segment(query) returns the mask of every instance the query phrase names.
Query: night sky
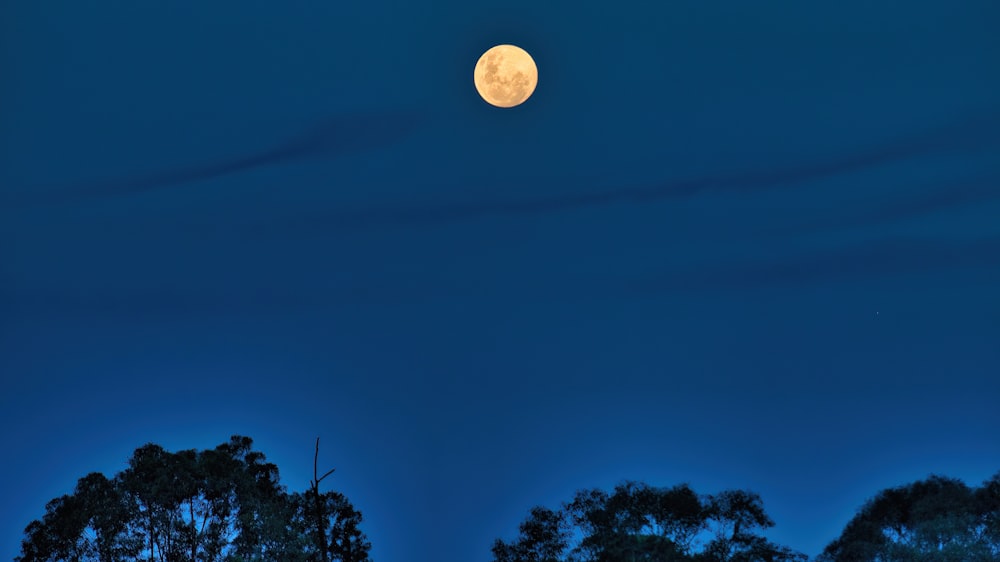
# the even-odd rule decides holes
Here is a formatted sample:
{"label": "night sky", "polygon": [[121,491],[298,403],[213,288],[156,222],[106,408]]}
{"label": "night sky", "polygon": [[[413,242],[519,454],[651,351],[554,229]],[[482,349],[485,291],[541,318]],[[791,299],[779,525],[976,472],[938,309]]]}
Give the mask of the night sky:
{"label": "night sky", "polygon": [[[813,556],[834,539],[862,502],[879,490],[940,472],[976,486],[1000,469],[1000,98],[1000,4],[996,0],[684,1],[339,2],[234,0],[149,2],[0,0],[0,559],[17,555],[24,526],[88,472],[117,473],[135,448],[152,441],[171,450],[214,447],[234,434],[250,435],[294,491],[309,486],[314,439],[321,436],[320,469],[337,467],[323,487],[342,491],[363,512],[375,562],[488,562],[494,538],[512,538],[531,505],[557,506],[580,488],[610,488],[627,478],[664,486],[688,482],[700,494],[742,487],[758,492],[776,524],[767,537]],[[522,46],[539,65],[539,87],[519,108],[497,109],[478,97],[471,74],[481,52],[500,42]]]}

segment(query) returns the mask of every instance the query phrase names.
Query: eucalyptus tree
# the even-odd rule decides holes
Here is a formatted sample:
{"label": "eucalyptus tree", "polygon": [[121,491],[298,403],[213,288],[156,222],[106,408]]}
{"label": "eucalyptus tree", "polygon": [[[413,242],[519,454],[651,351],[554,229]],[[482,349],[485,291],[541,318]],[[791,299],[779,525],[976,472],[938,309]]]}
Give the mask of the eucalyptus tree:
{"label": "eucalyptus tree", "polygon": [[618,561],[631,562],[649,560],[684,560],[690,548],[691,539],[704,526],[703,509],[697,496],[685,485],[669,488],[654,488],[642,483],[627,482],[616,486],[611,494],[598,489],[582,490],[564,508],[582,535],[580,542],[570,553],[570,558],[597,562]]}
{"label": "eucalyptus tree", "polygon": [[567,518],[562,512],[536,506],[530,510],[528,518],[519,525],[519,540],[509,543],[497,539],[491,548],[496,562],[559,562],[561,555],[569,545],[570,533]]}
{"label": "eucalyptus tree", "polygon": [[885,489],[866,502],[847,524],[839,537],[828,545],[818,559],[823,562],[843,562],[866,560],[882,562],[911,561],[1000,562],[1000,472],[974,490],[958,479],[936,475],[902,486]]}
{"label": "eucalyptus tree", "polygon": [[996,558],[1000,560],[1000,473],[999,471],[974,491],[977,519],[977,531],[981,533],[980,537],[989,547],[990,551]]}
{"label": "eucalyptus tree", "polygon": [[599,489],[581,490],[557,512],[541,507],[532,509],[528,518],[521,524],[519,537],[510,543],[497,539],[492,548],[495,562],[673,562],[688,561],[711,562],[797,562],[807,560],[804,555],[769,541],[759,533],[773,524],[759,497],[752,492],[733,490],[710,496],[699,496],[686,484],[667,488],[650,486],[643,483],[626,482],[615,487],[610,493]]}
{"label": "eucalyptus tree", "polygon": [[307,546],[311,562],[329,562],[333,560],[344,562],[368,562],[371,545],[358,527],[363,517],[344,496],[338,492],[320,492],[319,484],[336,470],[332,468],[321,476],[318,475],[319,437],[315,441],[314,461],[314,474],[308,490],[305,494],[297,494],[292,498],[296,509],[298,529],[308,529],[313,539],[312,544]]}
{"label": "eucalyptus tree", "polygon": [[704,550],[695,558],[700,561],[709,562],[805,562],[808,557],[783,546],[771,542],[759,533],[774,526],[774,522],[765,511],[761,497],[756,493],[744,490],[727,490],[718,494],[706,496],[706,518],[709,524],[710,532],[715,536],[705,546]]}
{"label": "eucalyptus tree", "polygon": [[[73,492],[48,502],[43,517],[27,525],[18,562],[245,562],[258,561],[307,562],[321,552],[310,535],[301,494],[287,492],[279,482],[278,468],[252,447],[252,439],[238,435],[213,449],[170,452],[155,444],[147,444],[135,450],[125,470],[111,478],[95,472],[80,479]],[[328,492],[322,496],[324,530],[329,538],[325,550],[329,560],[339,562],[365,562],[370,545],[359,527],[361,516],[341,493]]]}

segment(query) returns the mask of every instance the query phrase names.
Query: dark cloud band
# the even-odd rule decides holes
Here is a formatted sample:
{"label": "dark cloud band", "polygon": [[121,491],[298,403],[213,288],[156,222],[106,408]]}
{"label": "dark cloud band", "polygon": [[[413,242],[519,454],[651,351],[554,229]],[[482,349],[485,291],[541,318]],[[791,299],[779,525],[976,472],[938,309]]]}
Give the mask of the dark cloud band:
{"label": "dark cloud band", "polygon": [[961,241],[948,241],[925,239],[900,238],[866,243],[862,245],[815,251],[768,261],[755,261],[663,273],[634,282],[631,287],[639,292],[741,290],[762,288],[779,289],[822,283],[920,273],[941,269],[970,268],[984,268],[994,272],[1000,280],[1000,237]]}
{"label": "dark cloud band", "polygon": [[[311,216],[300,216],[289,222],[269,221],[256,225],[253,229],[270,234],[303,234],[371,228],[443,223],[498,216],[550,213],[611,204],[679,200],[714,191],[741,193],[749,193],[799,184],[803,182],[836,176],[938,152],[978,149],[1000,143],[1000,116],[989,116],[971,120],[925,134],[904,139],[890,145],[823,162],[782,169],[687,180],[652,185],[533,198],[482,201],[422,206],[417,202],[400,203],[363,209],[331,211]],[[887,212],[889,216],[923,210],[932,205],[946,206],[997,195],[995,185],[979,183],[961,191],[929,196]]]}
{"label": "dark cloud band", "polygon": [[58,190],[47,190],[8,196],[11,204],[30,206],[85,202],[91,200],[132,195],[210,180],[266,166],[312,157],[333,158],[347,153],[379,148],[400,140],[418,127],[423,120],[419,114],[406,112],[384,112],[359,115],[339,116],[325,120],[313,128],[283,144],[247,156],[116,181],[108,181]]}

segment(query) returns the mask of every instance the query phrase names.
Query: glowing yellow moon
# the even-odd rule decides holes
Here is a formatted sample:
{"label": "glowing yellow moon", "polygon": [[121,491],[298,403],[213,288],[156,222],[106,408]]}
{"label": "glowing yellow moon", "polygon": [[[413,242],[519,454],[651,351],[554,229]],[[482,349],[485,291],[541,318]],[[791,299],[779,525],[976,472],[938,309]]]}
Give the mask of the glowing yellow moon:
{"label": "glowing yellow moon", "polygon": [[517,106],[529,98],[535,89],[538,79],[537,68],[533,59],[526,51],[514,45],[503,44],[492,47],[481,56],[476,65],[474,73],[474,81],[477,91],[486,102],[494,106],[506,108]]}

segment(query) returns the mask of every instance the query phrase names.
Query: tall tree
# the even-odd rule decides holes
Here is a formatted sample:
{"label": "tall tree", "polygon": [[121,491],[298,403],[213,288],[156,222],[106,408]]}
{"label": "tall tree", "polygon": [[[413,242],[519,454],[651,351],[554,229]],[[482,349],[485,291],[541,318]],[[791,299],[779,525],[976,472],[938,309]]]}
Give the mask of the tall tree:
{"label": "tall tree", "polygon": [[367,562],[371,545],[359,528],[362,516],[343,495],[337,492],[319,493],[319,483],[336,470],[332,468],[321,476],[318,475],[319,438],[317,436],[314,454],[314,475],[310,483],[310,488],[305,497],[300,498],[301,513],[314,538],[314,558],[316,562]]}
{"label": "tall tree", "polygon": [[319,447],[319,436],[316,440],[314,456],[314,476],[310,483],[310,490],[312,502],[311,519],[315,536],[315,542],[319,555],[320,562],[329,562],[329,551],[327,547],[326,532],[326,517],[324,501],[319,491],[319,486],[320,482],[335,471],[335,469],[331,469],[322,476],[318,476],[317,466]]}
{"label": "tall tree", "polygon": [[558,562],[569,541],[569,533],[563,513],[543,507],[537,506],[530,510],[528,518],[519,525],[519,538],[510,544],[499,539],[493,544],[492,551],[497,562]]}
{"label": "tall tree", "polygon": [[758,533],[775,525],[765,511],[762,500],[758,494],[744,490],[728,490],[714,495],[709,495],[706,500],[708,520],[715,536],[696,559],[705,562],[806,562],[807,556],[771,542]]}
{"label": "tall tree", "polygon": [[[743,490],[726,491],[712,496],[699,496],[687,484],[666,488],[649,486],[643,483],[626,482],[615,487],[611,493],[596,489],[578,491],[570,502],[564,504],[560,513],[541,507],[532,509],[528,518],[520,526],[520,537],[511,543],[497,539],[492,548],[495,562],[759,562],[797,562],[806,560],[806,556],[765,540],[758,532],[774,524],[764,511],[760,496]],[[715,531],[715,537],[706,544],[698,542],[704,531]],[[571,537],[579,537],[572,546]]]}
{"label": "tall tree", "polygon": [[572,554],[585,560],[636,562],[647,560],[684,560],[692,537],[703,525],[703,509],[697,496],[686,485],[668,489],[651,487],[645,484],[628,481],[615,487],[611,495],[597,489],[581,491],[564,507],[581,530],[583,538]]}
{"label": "tall tree", "polygon": [[83,532],[86,526],[85,516],[81,503],[75,496],[64,495],[47,502],[42,519],[31,522],[25,529],[26,538],[22,546],[22,553],[16,560],[20,562],[45,562],[61,560],[84,560],[86,555],[86,548],[81,544]]}
{"label": "tall tree", "polygon": [[847,562],[861,559],[887,562],[925,560],[948,562],[1000,562],[1000,472],[977,489],[972,489],[959,480],[937,475],[906,485],[883,490],[866,502],[837,539],[830,543],[818,559],[823,562]]}
{"label": "tall tree", "polygon": [[142,545],[127,536],[128,522],[131,518],[128,504],[116,483],[100,473],[94,472],[79,480],[74,491],[74,496],[80,503],[80,511],[86,524],[83,535],[91,545],[87,550],[101,562],[112,562],[138,556]]}
{"label": "tall tree", "polygon": [[302,494],[287,492],[279,482],[278,468],[252,447],[251,438],[237,435],[213,449],[170,452],[155,444],[143,445],[132,454],[125,470],[111,478],[95,472],[80,479],[73,492],[50,501],[42,518],[27,525],[18,562],[262,562],[266,561],[303,562],[322,551],[335,562],[366,562],[370,545],[359,527],[361,516],[341,493],[328,492],[320,497],[326,548],[317,548],[306,520]]}
{"label": "tall tree", "polygon": [[996,558],[1000,560],[1000,473],[999,471],[974,491],[975,501],[975,512],[977,516],[977,524],[976,529],[980,540],[987,544]]}

